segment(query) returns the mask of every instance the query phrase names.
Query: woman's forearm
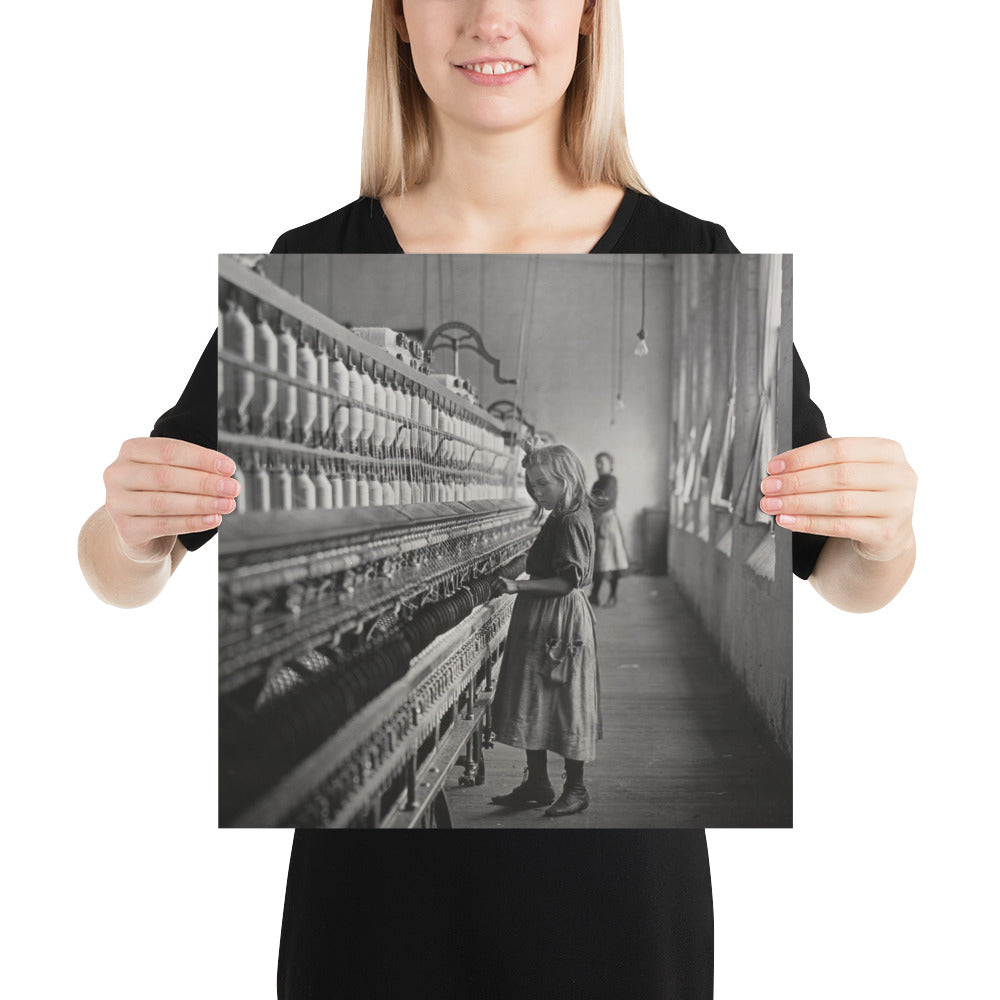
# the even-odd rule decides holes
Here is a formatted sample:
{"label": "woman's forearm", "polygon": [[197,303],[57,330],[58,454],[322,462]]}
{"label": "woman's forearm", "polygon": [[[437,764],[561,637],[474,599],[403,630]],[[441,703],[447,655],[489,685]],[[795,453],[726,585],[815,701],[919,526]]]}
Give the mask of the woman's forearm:
{"label": "woman's forearm", "polygon": [[556,577],[537,579],[526,579],[516,581],[517,593],[526,593],[544,596],[565,596],[575,588],[565,579],[556,575]]}
{"label": "woman's forearm", "polygon": [[78,557],[82,572],[89,586],[102,601],[120,608],[135,608],[151,602],[163,589],[184,553],[183,545],[175,544],[163,557],[146,562],[137,562],[127,556],[121,546],[119,536],[106,508],[102,507],[89,518],[81,530],[78,541]]}
{"label": "woman's forearm", "polygon": [[895,558],[884,562],[866,559],[857,553],[849,538],[830,538],[824,545],[809,581],[820,595],[831,604],[845,611],[860,613],[875,611],[885,606],[898,594],[911,574],[915,561],[915,540],[908,549]]}

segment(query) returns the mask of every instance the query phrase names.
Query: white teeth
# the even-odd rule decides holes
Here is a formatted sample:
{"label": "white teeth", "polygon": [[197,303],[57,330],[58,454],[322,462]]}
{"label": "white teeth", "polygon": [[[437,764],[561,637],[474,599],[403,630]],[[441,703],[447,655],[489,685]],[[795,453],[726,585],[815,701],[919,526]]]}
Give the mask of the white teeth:
{"label": "white teeth", "polygon": [[482,75],[501,75],[525,68],[522,64],[510,62],[501,62],[499,63],[484,63],[469,65],[465,67],[474,71]]}

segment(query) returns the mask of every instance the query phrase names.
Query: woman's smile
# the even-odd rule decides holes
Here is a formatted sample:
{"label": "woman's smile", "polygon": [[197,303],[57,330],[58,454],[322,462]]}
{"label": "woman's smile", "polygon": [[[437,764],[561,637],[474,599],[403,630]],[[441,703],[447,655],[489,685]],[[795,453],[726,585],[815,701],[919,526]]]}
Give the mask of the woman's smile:
{"label": "woman's smile", "polygon": [[[477,129],[510,129],[535,123],[546,115],[558,135],[563,99],[576,68],[584,7],[584,0],[506,0],[496,3],[447,0],[403,0],[402,13],[397,22],[401,37],[408,45],[417,77],[430,102],[435,128],[440,129],[450,122]],[[501,101],[483,93],[481,88],[502,88],[493,96],[505,95]],[[477,89],[467,90],[465,81]]]}
{"label": "woman's smile", "polygon": [[503,86],[523,77],[531,66],[519,62],[511,61],[482,61],[478,62],[460,64],[455,67],[470,81],[481,86]]}

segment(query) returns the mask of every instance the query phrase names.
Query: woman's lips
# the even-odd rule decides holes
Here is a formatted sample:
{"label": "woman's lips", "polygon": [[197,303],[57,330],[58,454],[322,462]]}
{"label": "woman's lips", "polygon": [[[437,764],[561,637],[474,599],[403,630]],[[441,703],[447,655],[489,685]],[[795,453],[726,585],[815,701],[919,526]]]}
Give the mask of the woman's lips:
{"label": "woman's lips", "polygon": [[526,74],[530,66],[508,60],[502,61],[494,61],[460,65],[455,66],[469,81],[481,86],[501,86],[514,82]]}

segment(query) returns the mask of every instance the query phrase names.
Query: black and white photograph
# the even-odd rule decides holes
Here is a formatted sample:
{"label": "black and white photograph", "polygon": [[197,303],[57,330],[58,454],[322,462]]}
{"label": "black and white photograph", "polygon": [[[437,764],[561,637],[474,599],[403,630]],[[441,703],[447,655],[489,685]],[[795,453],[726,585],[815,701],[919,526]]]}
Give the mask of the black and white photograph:
{"label": "black and white photograph", "polygon": [[791,444],[792,258],[788,255],[329,255],[222,255],[219,260],[218,446],[236,461],[240,495],[219,533],[219,823],[225,827],[480,828],[788,827],[792,825],[792,691],[791,540],[758,506],[767,461]]}

